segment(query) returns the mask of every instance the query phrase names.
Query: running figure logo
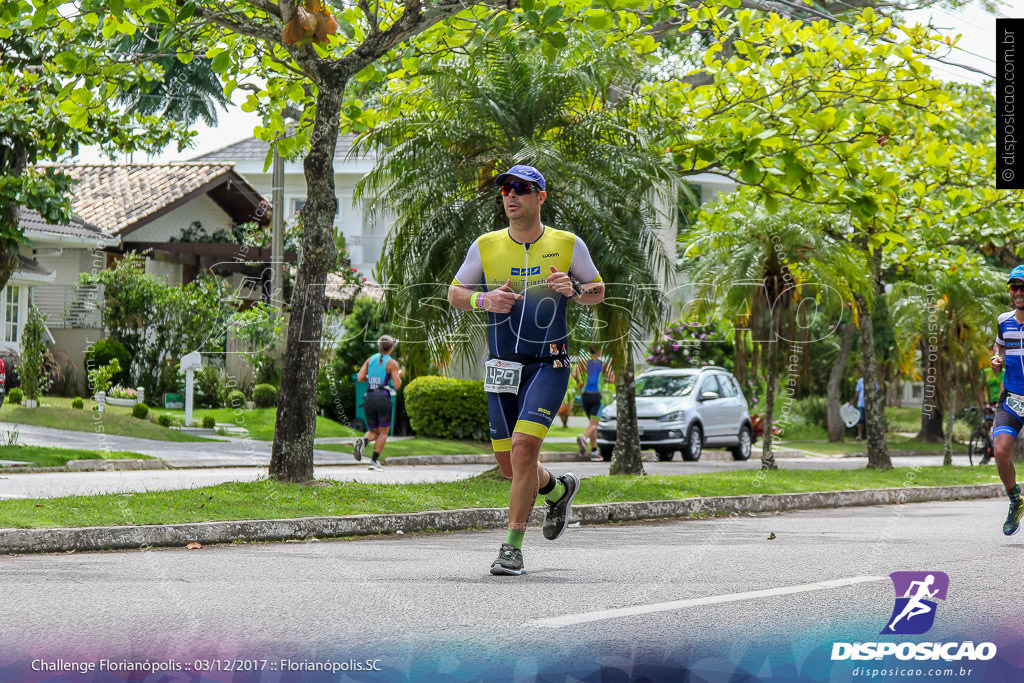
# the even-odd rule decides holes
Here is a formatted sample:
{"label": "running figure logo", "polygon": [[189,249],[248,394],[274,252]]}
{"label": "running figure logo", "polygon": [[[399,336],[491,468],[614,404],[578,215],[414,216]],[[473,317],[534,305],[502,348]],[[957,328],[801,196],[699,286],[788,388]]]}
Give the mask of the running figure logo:
{"label": "running figure logo", "polygon": [[894,585],[896,597],[894,608],[888,624],[880,634],[899,634],[908,635],[925,633],[933,626],[937,604],[933,599],[945,600],[947,595],[949,579],[945,573],[936,571],[923,572],[905,571],[892,573],[890,577]]}

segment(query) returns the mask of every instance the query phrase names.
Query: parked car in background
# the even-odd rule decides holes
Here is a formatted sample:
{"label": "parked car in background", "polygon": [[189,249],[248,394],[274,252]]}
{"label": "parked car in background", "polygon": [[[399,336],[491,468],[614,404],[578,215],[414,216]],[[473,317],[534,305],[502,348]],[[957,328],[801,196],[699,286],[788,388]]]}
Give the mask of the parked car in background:
{"label": "parked car in background", "polygon": [[[655,450],[660,461],[670,461],[678,449],[685,461],[698,461],[704,447],[728,448],[736,460],[749,460],[752,447],[752,428],[746,400],[735,377],[726,369],[716,366],[706,366],[701,368],[679,369],[651,368],[636,377],[636,403],[641,449]],[[617,434],[616,410],[613,403],[603,409],[598,427],[597,443],[603,458],[610,461]]]}

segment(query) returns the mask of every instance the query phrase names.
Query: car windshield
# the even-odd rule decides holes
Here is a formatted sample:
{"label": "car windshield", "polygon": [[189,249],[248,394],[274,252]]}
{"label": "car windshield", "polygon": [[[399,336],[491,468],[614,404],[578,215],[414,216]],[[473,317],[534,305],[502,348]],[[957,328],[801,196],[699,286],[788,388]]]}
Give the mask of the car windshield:
{"label": "car windshield", "polygon": [[693,389],[697,375],[652,375],[636,379],[636,396],[641,397],[667,397],[688,395]]}

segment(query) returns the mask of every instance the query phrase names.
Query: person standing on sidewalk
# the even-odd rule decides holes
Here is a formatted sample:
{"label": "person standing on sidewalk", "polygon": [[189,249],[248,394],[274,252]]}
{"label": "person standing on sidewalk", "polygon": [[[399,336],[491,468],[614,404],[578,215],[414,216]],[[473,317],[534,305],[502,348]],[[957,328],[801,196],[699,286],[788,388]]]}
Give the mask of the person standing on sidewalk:
{"label": "person standing on sidewalk", "polygon": [[547,506],[542,535],[551,541],[561,536],[567,525],[571,503],[579,488],[579,478],[570,472],[556,478],[539,463],[540,448],[566,392],[570,374],[566,312],[569,299],[584,305],[595,305],[604,299],[604,285],[583,240],[574,234],[542,225],[539,212],[547,196],[545,177],[535,168],[518,164],[496,178],[510,227],[481,235],[472,244],[448,291],[448,301],[459,310],[487,312],[489,357],[485,369],[485,388],[488,392],[491,443],[502,475],[511,479],[508,532],[490,572],[497,575],[518,575],[524,572],[522,545],[528,519],[539,493],[544,496]]}
{"label": "person standing on sidewalk", "polygon": [[385,446],[392,419],[392,400],[389,383],[397,390],[402,386],[402,371],[397,362],[389,355],[397,341],[388,335],[383,335],[378,341],[379,352],[365,360],[358,373],[358,380],[369,384],[364,400],[364,410],[368,430],[364,437],[357,440],[354,447],[354,456],[357,461],[361,460],[366,445],[371,441],[375,444],[372,459],[368,469],[378,471],[383,469],[379,459]]}
{"label": "person standing on sidewalk", "polygon": [[614,376],[610,371],[605,372],[605,362],[600,359],[600,348],[592,344],[589,348],[591,358],[586,363],[582,363],[574,368],[574,378],[586,373],[586,380],[581,397],[582,406],[588,418],[589,422],[582,436],[576,439],[579,457],[584,460],[587,456],[586,441],[590,442],[590,460],[595,461],[603,460],[598,451],[596,439],[598,430],[599,415],[602,402],[601,388],[602,374],[607,374],[606,381],[614,382]]}
{"label": "person standing on sidewalk", "polygon": [[995,411],[993,431],[993,449],[999,475],[1009,498],[1009,510],[1002,528],[1004,535],[1017,534],[1024,505],[1012,458],[1015,442],[1024,424],[1024,265],[1019,265],[1010,272],[1008,284],[1013,310],[999,315],[997,323],[997,332],[990,364],[992,371],[997,374],[1003,371],[1003,391]]}

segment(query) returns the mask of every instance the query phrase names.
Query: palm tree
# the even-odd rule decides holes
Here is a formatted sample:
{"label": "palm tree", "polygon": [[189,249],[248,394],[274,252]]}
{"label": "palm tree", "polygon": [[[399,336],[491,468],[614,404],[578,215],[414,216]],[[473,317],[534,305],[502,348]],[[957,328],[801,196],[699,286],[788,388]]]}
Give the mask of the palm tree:
{"label": "palm tree", "polygon": [[987,361],[997,317],[1002,310],[1003,275],[984,266],[972,268],[936,267],[934,263],[917,274],[917,282],[901,282],[890,293],[894,318],[898,329],[914,331],[904,343],[914,349],[923,338],[926,356],[922,358],[922,364],[926,365],[928,356],[934,356],[935,374],[924,377],[926,383],[943,388],[937,407],[943,411],[946,419],[944,434],[944,465],[952,465],[952,437],[958,397],[972,395],[972,387],[964,386],[971,382],[978,383],[981,370]]}
{"label": "palm tree", "polygon": [[[402,335],[430,353],[439,365],[472,357],[483,340],[483,328],[475,317],[456,312],[446,304],[446,289],[470,245],[479,235],[508,225],[491,179],[513,164],[533,164],[546,175],[548,196],[541,216],[546,224],[567,229],[583,237],[607,285],[605,302],[595,310],[595,337],[608,348],[617,379],[620,427],[611,471],[642,473],[635,417],[632,358],[645,328],[655,327],[666,307],[663,283],[670,275],[670,262],[657,235],[657,189],[675,200],[679,186],[670,157],[637,125],[630,97],[606,98],[610,85],[636,73],[637,63],[605,50],[581,63],[564,50],[548,60],[541,51],[507,38],[430,75],[421,88],[384,101],[384,105],[417,102],[419,106],[369,132],[358,147],[375,147],[379,163],[357,188],[357,197],[371,197],[374,207],[396,215],[377,273],[395,294],[385,298],[391,314],[409,323]],[[572,306],[570,328],[579,320],[580,308]]]}
{"label": "palm tree", "polygon": [[156,62],[163,70],[163,78],[155,81],[141,81],[129,88],[121,91],[118,97],[118,104],[124,105],[131,111],[144,115],[155,115],[187,124],[191,124],[200,119],[209,126],[215,126],[217,122],[217,107],[226,108],[230,101],[224,94],[223,87],[211,67],[211,60],[204,57],[196,57],[186,64],[179,60],[166,45],[166,38],[156,39],[149,28],[121,40],[117,49],[130,55],[131,59]]}
{"label": "palm tree", "polygon": [[[776,214],[767,214],[750,191],[739,190],[703,212],[686,239],[685,259],[694,261],[689,275],[707,300],[716,302],[720,313],[743,322],[761,340],[767,371],[767,381],[762,460],[762,469],[776,469],[772,448],[774,412],[778,374],[779,341],[795,340],[794,329],[795,313],[809,303],[817,308],[827,299],[826,309],[839,309],[852,298],[851,284],[858,280],[858,262],[848,244],[839,238],[834,225],[825,217],[812,214],[809,210],[793,208]],[[791,346],[792,353],[802,352],[794,341]]]}

